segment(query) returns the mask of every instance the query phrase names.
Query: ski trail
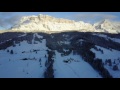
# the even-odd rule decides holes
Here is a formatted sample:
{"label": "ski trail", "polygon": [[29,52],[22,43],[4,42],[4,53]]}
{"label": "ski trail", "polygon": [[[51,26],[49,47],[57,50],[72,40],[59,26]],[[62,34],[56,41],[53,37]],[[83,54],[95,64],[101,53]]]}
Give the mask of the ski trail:
{"label": "ski trail", "polygon": [[66,64],[74,73],[79,79],[80,77],[74,69],[73,71],[73,69],[70,65]]}

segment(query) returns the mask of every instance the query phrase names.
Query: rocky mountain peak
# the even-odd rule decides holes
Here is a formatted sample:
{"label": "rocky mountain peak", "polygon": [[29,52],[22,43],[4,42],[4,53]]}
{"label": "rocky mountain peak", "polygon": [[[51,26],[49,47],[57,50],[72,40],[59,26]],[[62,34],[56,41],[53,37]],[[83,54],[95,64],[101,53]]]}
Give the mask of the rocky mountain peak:
{"label": "rocky mountain peak", "polygon": [[93,25],[89,24],[91,23],[86,23],[82,21],[75,22],[74,20],[70,20],[66,19],[53,17],[48,15],[43,15],[41,14],[37,16],[34,15],[30,16],[25,16],[21,18],[20,22],[16,25],[15,25],[10,29],[12,30],[23,31],[24,29],[24,32],[35,32],[33,31],[42,32],[46,32],[50,31],[48,32],[52,31],[56,32],[61,31],[67,31],[72,30],[73,32],[73,30],[77,31],[75,30],[82,32],[102,32],[115,33],[119,33],[120,31],[120,23],[114,23],[111,21],[107,19],[103,20],[100,22],[96,23]]}

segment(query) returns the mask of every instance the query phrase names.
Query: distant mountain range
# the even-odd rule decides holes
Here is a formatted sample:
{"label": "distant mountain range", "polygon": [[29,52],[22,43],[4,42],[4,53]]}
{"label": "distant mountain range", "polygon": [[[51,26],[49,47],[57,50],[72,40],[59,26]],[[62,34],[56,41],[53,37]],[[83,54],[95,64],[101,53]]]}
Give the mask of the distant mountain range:
{"label": "distant mountain range", "polygon": [[19,23],[18,23],[10,28],[9,30],[21,32],[60,32],[69,31],[73,30],[71,31],[87,32],[98,32],[113,33],[120,33],[120,22],[114,22],[106,19],[97,23],[93,24],[93,25],[89,23],[86,23],[82,21],[77,22],[73,20],[64,19],[60,18],[56,18],[51,16],[45,15],[39,14],[41,15],[36,16],[32,15],[33,16],[25,16],[20,19]]}

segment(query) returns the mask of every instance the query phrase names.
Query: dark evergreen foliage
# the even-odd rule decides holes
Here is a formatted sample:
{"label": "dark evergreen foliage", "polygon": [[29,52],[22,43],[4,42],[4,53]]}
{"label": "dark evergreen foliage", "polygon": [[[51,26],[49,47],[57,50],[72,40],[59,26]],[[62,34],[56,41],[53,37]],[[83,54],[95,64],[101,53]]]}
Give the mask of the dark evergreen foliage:
{"label": "dark evergreen foliage", "polygon": [[10,54],[13,54],[13,50],[12,51],[11,49]]}
{"label": "dark evergreen foliage", "polygon": [[116,65],[114,65],[113,68],[114,71],[119,70],[118,66]]}

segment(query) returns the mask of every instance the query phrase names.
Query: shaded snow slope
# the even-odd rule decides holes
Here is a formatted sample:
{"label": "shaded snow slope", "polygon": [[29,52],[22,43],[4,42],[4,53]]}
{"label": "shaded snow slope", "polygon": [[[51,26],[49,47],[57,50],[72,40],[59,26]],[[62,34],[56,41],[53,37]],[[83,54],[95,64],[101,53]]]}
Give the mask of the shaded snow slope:
{"label": "shaded snow slope", "polygon": [[[59,52],[55,51],[56,56],[55,57],[54,65],[55,73],[55,78],[101,78],[101,76],[97,73],[99,72],[97,72],[86,62],[78,55],[73,55],[73,53],[69,54],[71,55],[65,56],[61,56],[61,54]],[[67,59],[72,59],[70,62],[66,63],[65,64],[64,60],[69,60]]]}
{"label": "shaded snow slope", "polygon": [[[104,64],[104,66],[114,78],[120,78],[120,51],[115,50],[113,49],[109,49],[111,50],[98,46],[96,46],[97,48],[103,50],[103,53],[99,52],[101,51],[96,51],[96,50],[92,48],[91,51],[95,53],[95,57],[101,59],[102,59],[102,61]],[[113,68],[116,64],[118,66],[118,70],[113,70]],[[111,65],[108,63],[106,63],[106,60],[111,60]]]}
{"label": "shaded snow slope", "polygon": [[[35,33],[25,33],[19,34],[13,33],[9,36],[8,34],[4,35],[3,40],[1,37],[0,50],[0,78],[100,78],[105,77],[116,78],[120,78],[120,60],[119,41],[116,45],[116,42],[109,41],[109,39],[113,40],[112,36],[115,39],[119,39],[119,34],[115,35],[107,34],[88,33],[75,32],[71,33],[60,33],[55,34]],[[98,39],[99,43],[96,43]],[[17,35],[14,37],[12,35]],[[8,38],[4,37],[8,36]]]}

